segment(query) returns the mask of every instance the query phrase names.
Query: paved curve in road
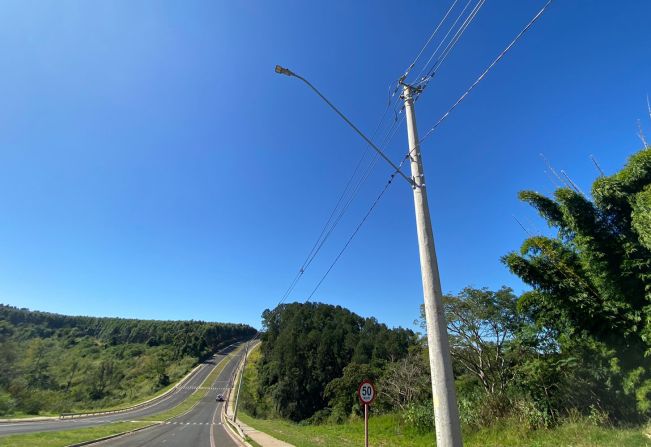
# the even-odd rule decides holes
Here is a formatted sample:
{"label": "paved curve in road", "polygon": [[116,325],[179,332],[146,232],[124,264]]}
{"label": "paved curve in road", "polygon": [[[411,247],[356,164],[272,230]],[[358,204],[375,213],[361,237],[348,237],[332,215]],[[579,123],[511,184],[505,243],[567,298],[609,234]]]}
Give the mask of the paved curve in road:
{"label": "paved curve in road", "polygon": [[[111,422],[122,421],[130,421],[149,416],[165,411],[179,404],[195,391],[196,387],[200,386],[211,371],[225,359],[236,346],[231,346],[221,351],[211,359],[203,363],[197,372],[178,390],[167,397],[149,406],[126,412],[74,419],[54,420],[32,422],[0,423],[0,436],[14,434],[49,431],[56,431],[103,425]],[[227,364],[214,386],[225,387],[232,371],[237,362],[232,361]],[[207,394],[214,400],[214,396],[220,391],[212,390]]]}
{"label": "paved curve in road", "polygon": [[[222,425],[220,416],[225,402],[216,402],[216,394],[225,393],[230,378],[238,363],[237,361],[230,361],[211,386],[214,390],[210,391],[192,410],[185,414],[159,425],[118,438],[96,444],[103,447],[151,447],[155,446],[174,447],[237,447],[243,444],[235,442],[227,432],[227,428]],[[240,353],[237,358],[244,354]]]}

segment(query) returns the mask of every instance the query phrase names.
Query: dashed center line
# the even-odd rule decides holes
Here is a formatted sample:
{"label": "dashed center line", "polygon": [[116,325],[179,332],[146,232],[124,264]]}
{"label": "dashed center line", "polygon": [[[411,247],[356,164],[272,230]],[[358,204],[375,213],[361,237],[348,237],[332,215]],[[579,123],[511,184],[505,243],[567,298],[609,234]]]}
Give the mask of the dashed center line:
{"label": "dashed center line", "polygon": [[228,388],[226,387],[212,387],[192,386],[182,386],[184,387],[179,387],[179,389],[196,390],[225,390]]}
{"label": "dashed center line", "polygon": [[163,424],[168,425],[212,425],[210,426],[217,425],[222,425],[221,422],[211,423],[213,422],[176,422],[168,421],[163,423]]}

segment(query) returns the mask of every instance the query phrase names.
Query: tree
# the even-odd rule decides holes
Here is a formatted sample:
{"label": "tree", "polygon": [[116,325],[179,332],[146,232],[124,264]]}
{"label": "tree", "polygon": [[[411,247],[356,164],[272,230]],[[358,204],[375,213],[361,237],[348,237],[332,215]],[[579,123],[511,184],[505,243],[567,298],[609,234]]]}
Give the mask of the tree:
{"label": "tree", "polygon": [[418,402],[431,399],[431,386],[429,370],[429,366],[421,352],[417,350],[412,350],[406,358],[387,364],[378,385],[378,393],[381,401],[386,403],[391,408],[398,409],[403,412],[410,406]]}
{"label": "tree", "polygon": [[390,329],[373,318],[363,318],[341,307],[317,303],[293,303],[282,305],[273,310],[265,310],[263,317],[265,332],[262,338],[261,359],[258,365],[260,378],[259,393],[270,397],[276,405],[276,411],[280,416],[296,421],[308,419],[328,406],[328,401],[324,394],[326,388],[333,380],[343,377],[344,370],[351,362],[371,368],[378,368],[388,361],[400,359],[406,355],[410,346],[417,342],[414,332],[402,328]]}
{"label": "tree", "polygon": [[105,396],[108,387],[116,381],[118,377],[118,372],[115,363],[112,359],[106,359],[101,361],[99,365],[94,370],[92,374],[89,393],[90,397],[95,400],[100,399]]}
{"label": "tree", "polygon": [[16,362],[18,358],[18,354],[15,343],[10,339],[14,332],[12,325],[5,321],[0,321],[0,388],[6,388],[9,384],[16,376],[17,373]]}
{"label": "tree", "polygon": [[565,345],[560,348],[567,350],[576,338],[591,337],[613,351],[612,362],[628,374],[624,380],[628,389],[637,389],[639,408],[649,407],[649,392],[638,392],[651,389],[651,363],[648,356],[651,352],[651,148],[646,148],[630,158],[626,166],[619,172],[609,177],[599,177],[592,186],[592,199],[570,188],[557,189],[553,199],[531,191],[520,192],[520,198],[534,207],[556,233],[555,237],[533,236],[525,240],[519,253],[511,252],[502,259],[510,270],[534,289],[520,298],[520,306],[530,312],[537,324],[554,332],[557,339],[564,337]]}
{"label": "tree", "polygon": [[329,421],[341,423],[354,413],[363,414],[363,408],[359,402],[357,391],[360,383],[364,380],[374,380],[379,376],[379,371],[367,364],[361,364],[350,362],[344,369],[341,377],[332,380],[324,389],[324,396],[328,401],[328,409],[330,413]]}
{"label": "tree", "polygon": [[48,350],[47,344],[41,338],[35,338],[29,344],[23,362],[23,370],[29,387],[33,389],[46,389],[53,387],[48,359],[45,357]]}
{"label": "tree", "polygon": [[[503,393],[515,376],[514,367],[523,349],[524,338],[515,343],[516,337],[527,335],[526,339],[528,346],[538,338],[535,331],[523,331],[530,326],[529,320],[517,307],[518,298],[510,288],[504,286],[495,292],[486,288],[480,289],[466,287],[457,295],[448,295],[443,298],[450,344],[450,351],[456,368],[468,373],[477,379],[487,394]],[[421,304],[421,326],[425,327],[424,309]]]}

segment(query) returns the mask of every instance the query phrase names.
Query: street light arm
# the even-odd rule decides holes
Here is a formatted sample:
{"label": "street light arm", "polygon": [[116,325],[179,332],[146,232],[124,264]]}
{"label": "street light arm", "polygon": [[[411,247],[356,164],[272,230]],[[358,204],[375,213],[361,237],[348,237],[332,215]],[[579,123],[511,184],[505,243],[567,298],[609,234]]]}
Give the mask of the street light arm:
{"label": "street light arm", "polygon": [[279,74],[283,74],[290,77],[294,77],[301,80],[307,85],[332,108],[347,124],[371,146],[387,163],[413,187],[415,184],[413,180],[402,172],[398,166],[394,163],[360,130],[332,103],[315,87],[306,79],[286,68],[276,65],[275,72]]}

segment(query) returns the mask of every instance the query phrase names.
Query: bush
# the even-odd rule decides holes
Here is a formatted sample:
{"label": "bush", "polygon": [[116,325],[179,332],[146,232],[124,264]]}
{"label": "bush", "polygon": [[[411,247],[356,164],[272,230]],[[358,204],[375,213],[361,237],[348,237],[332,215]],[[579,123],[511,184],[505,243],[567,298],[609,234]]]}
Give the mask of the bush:
{"label": "bush", "polygon": [[43,404],[37,393],[23,395],[24,399],[20,401],[19,408],[25,413],[34,415],[38,415],[43,408]]}
{"label": "bush", "polygon": [[434,430],[434,416],[432,403],[428,401],[415,404],[410,404],[407,409],[403,414],[403,422],[410,427],[419,433],[425,433]]}
{"label": "bush", "polygon": [[520,399],[515,401],[512,410],[513,415],[519,422],[523,426],[531,430],[546,428],[552,427],[554,420],[551,414],[540,407],[540,405],[533,401],[528,399]]}
{"label": "bush", "polygon": [[512,407],[512,401],[504,394],[497,394],[493,395],[480,391],[475,391],[466,395],[460,395],[459,400],[460,417],[462,422],[466,425],[477,428],[490,426],[500,418],[506,417],[510,414]]}
{"label": "bush", "polygon": [[15,407],[15,402],[13,398],[8,393],[4,392],[0,392],[0,415],[8,415],[12,413]]}

